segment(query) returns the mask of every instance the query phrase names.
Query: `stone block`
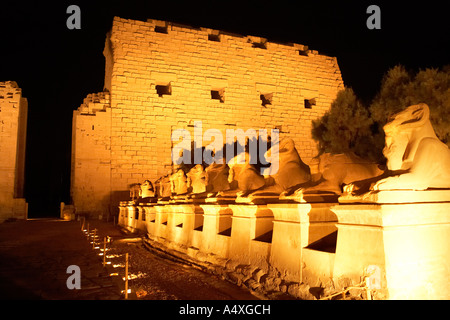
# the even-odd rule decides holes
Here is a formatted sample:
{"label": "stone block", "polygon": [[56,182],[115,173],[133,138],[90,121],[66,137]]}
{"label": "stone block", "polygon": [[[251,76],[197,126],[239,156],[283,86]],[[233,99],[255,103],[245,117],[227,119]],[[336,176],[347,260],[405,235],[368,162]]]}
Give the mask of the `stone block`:
{"label": "stone block", "polygon": [[334,279],[346,278],[351,280],[353,284],[358,283],[365,277],[369,276],[368,270],[375,267],[380,269],[380,296],[392,299],[450,299],[450,291],[447,284],[450,277],[450,210],[450,203],[443,202],[423,203],[377,204],[348,204],[336,206],[331,209],[338,217],[338,237],[334,267]]}

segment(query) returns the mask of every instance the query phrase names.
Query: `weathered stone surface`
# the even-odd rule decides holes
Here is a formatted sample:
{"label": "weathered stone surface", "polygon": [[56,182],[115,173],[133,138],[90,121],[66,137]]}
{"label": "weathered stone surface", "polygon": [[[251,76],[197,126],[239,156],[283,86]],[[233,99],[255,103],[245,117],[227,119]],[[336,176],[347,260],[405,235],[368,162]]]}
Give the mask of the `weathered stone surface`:
{"label": "weathered stone surface", "polygon": [[26,219],[28,206],[24,197],[25,169],[25,154],[28,105],[27,99],[22,96],[22,91],[14,80],[13,81],[0,82],[0,183],[0,222],[9,219]]}
{"label": "weathered stone surface", "polygon": [[310,288],[308,285],[304,284],[295,283],[288,286],[288,293],[293,296],[303,300],[315,300],[315,296],[310,293]]}
{"label": "weathered stone surface", "polygon": [[198,194],[206,192],[206,174],[202,164],[197,164],[186,174],[187,178],[187,186],[189,191],[194,194]]}
{"label": "weathered stone surface", "polygon": [[172,194],[172,186],[169,175],[165,175],[167,176],[161,177],[155,182],[155,184],[157,187],[157,196],[161,198],[169,198]]}
{"label": "weathered stone surface", "polygon": [[155,191],[152,182],[149,180],[145,180],[141,186],[140,194],[141,198],[145,198],[154,197],[155,195]]}
{"label": "weathered stone surface", "polygon": [[377,297],[387,299],[448,299],[450,295],[450,290],[447,285],[450,274],[450,244],[449,224],[450,220],[450,206],[448,202],[380,204],[371,203],[338,205],[331,208],[338,218],[338,236],[333,274],[337,290],[345,286],[356,285],[372,275],[374,270],[379,270],[375,284]]}
{"label": "weathered stone surface", "polygon": [[229,168],[227,164],[218,164],[214,162],[205,169],[205,181],[208,194],[209,193],[215,194],[220,191],[226,191],[230,189],[230,186],[228,180]]}
{"label": "weathered stone surface", "polygon": [[246,152],[238,155],[229,161],[228,165],[230,168],[228,181],[232,184],[237,181],[237,187],[240,191],[238,195],[241,196],[246,196],[251,192],[257,190],[265,186],[265,180],[263,176],[258,171],[250,162],[250,156],[248,152]]}
{"label": "weathered stone surface", "polygon": [[[289,193],[296,187],[307,182],[311,179],[310,169],[302,160],[296,148],[294,140],[290,138],[280,140],[278,154],[273,155],[278,157],[279,167],[277,172],[273,176],[276,183],[281,187],[283,191]],[[271,157],[266,154],[266,158],[271,162]]]}
{"label": "weathered stone surface", "polygon": [[378,164],[362,158],[352,153],[340,154],[335,154],[325,153],[320,156],[319,161],[319,170],[321,177],[318,184],[304,190],[304,193],[312,193],[318,191],[329,191],[337,194],[341,194],[343,185],[356,181],[372,178],[380,175],[383,173]]}
{"label": "weathered stone surface", "polygon": [[183,170],[181,169],[177,169],[175,173],[170,176],[171,188],[172,193],[179,195],[182,195],[187,193],[188,192],[188,188],[186,176]]}

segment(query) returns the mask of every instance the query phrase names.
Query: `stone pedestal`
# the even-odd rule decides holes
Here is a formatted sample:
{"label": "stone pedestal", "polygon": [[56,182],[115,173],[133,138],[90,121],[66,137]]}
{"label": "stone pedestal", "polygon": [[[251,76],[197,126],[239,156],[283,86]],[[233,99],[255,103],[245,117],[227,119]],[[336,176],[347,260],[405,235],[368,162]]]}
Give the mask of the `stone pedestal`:
{"label": "stone pedestal", "polygon": [[289,204],[272,204],[266,205],[274,214],[272,245],[270,260],[271,265],[284,274],[287,280],[293,281],[302,282],[303,276],[302,272],[305,266],[308,271],[313,264],[314,256],[314,252],[308,255],[309,260],[304,259],[303,254],[303,249],[309,245],[321,240],[336,231],[335,223],[337,219],[334,213],[330,211],[330,206],[335,205],[330,203],[291,203]]}
{"label": "stone pedestal", "polygon": [[150,239],[155,235],[156,210],[154,204],[149,204],[145,206],[144,205],[145,221],[145,225],[147,233]]}
{"label": "stone pedestal", "polygon": [[164,208],[165,213],[167,216],[167,224],[166,239],[172,242],[176,242],[181,236],[181,231],[183,220],[182,212],[178,205],[175,204],[165,205]]}
{"label": "stone pedestal", "polygon": [[134,204],[129,204],[127,207],[128,212],[127,213],[127,217],[125,223],[125,227],[131,231],[132,231],[133,226],[134,224],[136,213],[136,208]]}
{"label": "stone pedestal", "polygon": [[[336,283],[350,281],[354,284],[362,281],[364,277],[370,275],[369,269],[380,269],[380,279],[373,279],[378,284],[374,289],[378,294],[378,298],[385,299],[450,299],[450,202],[424,202],[422,203],[408,203],[386,204],[378,203],[356,204],[341,204],[332,208],[338,217],[338,237],[334,270],[334,276]],[[411,199],[416,191],[401,191],[406,195],[405,199]],[[434,198],[433,190],[424,195]],[[385,190],[384,195],[386,200],[389,192]],[[419,192],[423,200],[424,192]],[[398,196],[398,192],[394,192],[392,195]],[[402,202],[401,197],[395,201]]]}
{"label": "stone pedestal", "polygon": [[166,239],[167,235],[168,214],[167,213],[166,205],[156,205],[155,208],[155,216],[154,235],[156,240],[160,238],[165,239]]}
{"label": "stone pedestal", "polygon": [[346,194],[342,195],[339,199],[339,203],[381,203],[385,204],[406,203],[419,203],[424,202],[428,203],[433,202],[441,202],[450,201],[450,190],[446,189],[437,189],[433,190],[422,190],[418,191],[406,190],[393,190],[371,191],[364,194],[355,196],[356,195]]}
{"label": "stone pedestal", "polygon": [[[229,206],[233,213],[232,219],[231,240],[229,256],[234,261],[244,264],[251,264],[253,260],[261,260],[259,256],[267,254],[267,252],[251,252],[251,241],[267,234],[272,231],[273,225],[272,223],[273,219],[272,211],[264,205],[229,205]],[[261,250],[266,251],[263,247]]]}
{"label": "stone pedestal", "polygon": [[204,221],[202,235],[202,241],[200,245],[200,250],[209,253],[213,253],[225,258],[228,258],[229,245],[231,233],[233,211],[226,205],[205,204],[200,206],[204,212]]}
{"label": "stone pedestal", "polygon": [[118,223],[118,225],[123,226],[125,225],[125,223],[127,215],[128,210],[127,207],[127,201],[121,201],[119,205]]}
{"label": "stone pedestal", "polygon": [[132,226],[136,229],[135,231],[139,230],[140,231],[146,231],[146,225],[145,206],[148,204],[140,203],[139,204],[136,209],[137,210],[136,218],[134,222],[134,226]]}
{"label": "stone pedestal", "polygon": [[301,221],[305,222],[305,218],[311,209],[311,204],[271,204],[267,206],[272,210],[274,217],[273,225],[272,248],[270,259],[271,265],[281,272],[285,271],[287,280],[300,282],[301,278],[302,244],[307,243],[306,239],[302,239],[302,237],[307,238],[307,233],[301,231],[306,227],[301,225]]}
{"label": "stone pedestal", "polygon": [[168,226],[172,231],[172,237],[169,239],[179,245],[186,246],[190,246],[192,245],[197,246],[199,245],[197,237],[193,239],[195,231],[201,231],[203,224],[203,211],[201,207],[197,205],[191,204],[180,204],[176,205],[166,206],[171,208],[171,212],[169,214],[169,219]]}

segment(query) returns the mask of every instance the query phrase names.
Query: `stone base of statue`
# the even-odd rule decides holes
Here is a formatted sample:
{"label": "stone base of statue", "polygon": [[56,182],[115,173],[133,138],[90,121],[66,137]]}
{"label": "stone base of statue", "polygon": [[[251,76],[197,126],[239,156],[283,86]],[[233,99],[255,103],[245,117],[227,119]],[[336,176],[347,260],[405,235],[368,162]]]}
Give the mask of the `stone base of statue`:
{"label": "stone base of statue", "polygon": [[170,203],[170,197],[165,197],[161,198],[159,198],[158,197],[157,204],[161,205],[165,205]]}
{"label": "stone base of statue", "polygon": [[338,218],[338,235],[333,276],[335,283],[358,284],[367,277],[374,297],[381,299],[450,299],[450,288],[449,284],[450,274],[450,190],[427,190],[423,191],[405,190],[392,190],[390,191],[373,191],[350,199],[348,195],[339,198],[340,204],[331,208]]}
{"label": "stone base of statue", "polygon": [[204,204],[206,201],[208,193],[204,192],[203,193],[191,194],[190,197],[190,203],[195,204],[199,204],[197,205]]}
{"label": "stone base of statue", "polygon": [[230,204],[235,203],[235,200],[237,196],[237,190],[230,190],[226,191],[223,191],[215,193],[211,193],[207,194],[207,198],[205,198],[205,203],[218,204]]}
{"label": "stone base of statue", "polygon": [[303,189],[299,189],[291,194],[281,193],[278,199],[284,202],[291,201],[301,203],[316,203],[320,202],[329,203],[337,202],[339,195],[333,192],[325,191],[303,191]]}
{"label": "stone base of statue", "polygon": [[392,190],[370,191],[361,195],[347,194],[343,194],[339,199],[339,203],[409,203],[432,202],[437,202],[450,201],[450,189],[429,189],[427,190]]}
{"label": "stone base of statue", "polygon": [[253,191],[247,192],[237,192],[236,203],[240,204],[244,204],[263,205],[270,203],[279,203],[279,197],[282,190],[279,186],[275,185],[270,185]]}
{"label": "stone base of statue", "polygon": [[158,198],[156,197],[145,197],[147,198],[142,198],[137,201],[140,204],[147,204],[156,203],[158,202]]}
{"label": "stone base of statue", "polygon": [[249,196],[239,196],[237,197],[235,202],[241,204],[246,204],[263,205],[269,203],[278,203],[279,201],[279,193],[269,192],[259,191],[261,192],[257,192],[247,195]]}
{"label": "stone base of statue", "polygon": [[182,195],[173,195],[168,203],[175,204],[192,203],[193,202],[191,198],[190,194],[184,194]]}
{"label": "stone base of statue", "polygon": [[208,193],[206,192],[202,192],[200,193],[191,193],[190,196],[192,199],[202,199],[207,197],[208,195]]}

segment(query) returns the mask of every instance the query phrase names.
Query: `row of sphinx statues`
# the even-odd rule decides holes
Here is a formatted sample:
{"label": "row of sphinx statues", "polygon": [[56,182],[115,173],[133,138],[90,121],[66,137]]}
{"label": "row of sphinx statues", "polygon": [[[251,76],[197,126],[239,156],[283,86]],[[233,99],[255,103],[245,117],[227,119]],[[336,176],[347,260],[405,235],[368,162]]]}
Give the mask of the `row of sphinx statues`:
{"label": "row of sphinx statues", "polygon": [[[132,200],[143,199],[219,199],[241,199],[266,198],[304,202],[304,194],[333,194],[338,196],[343,193],[356,195],[381,190],[423,190],[433,188],[450,188],[450,149],[437,138],[429,118],[430,113],[428,105],[422,103],[408,107],[403,111],[393,116],[384,128],[386,138],[383,153],[387,160],[386,166],[381,166],[350,153],[344,154],[323,154],[317,158],[318,164],[318,174],[312,175],[310,167],[303,162],[291,138],[284,138],[279,143],[279,167],[275,175],[263,176],[257,168],[249,162],[248,152],[237,156],[226,163],[213,163],[208,166],[198,164],[186,170],[186,167],[177,166],[173,173],[160,178],[153,184],[150,180],[131,186],[130,193]],[[238,161],[241,156],[246,159],[242,162]]]}

